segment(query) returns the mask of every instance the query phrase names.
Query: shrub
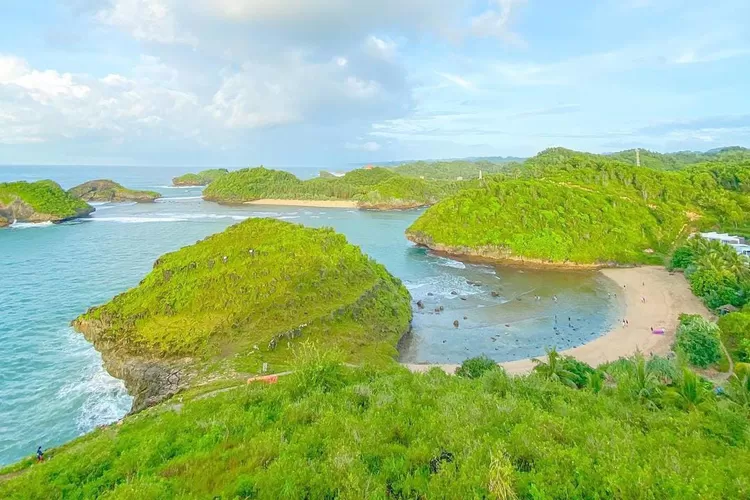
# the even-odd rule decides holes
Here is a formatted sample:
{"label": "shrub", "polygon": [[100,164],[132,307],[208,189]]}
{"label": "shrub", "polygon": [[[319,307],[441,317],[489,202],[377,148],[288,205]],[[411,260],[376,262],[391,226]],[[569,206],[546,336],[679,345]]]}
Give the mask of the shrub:
{"label": "shrub", "polygon": [[674,251],[669,264],[669,269],[687,269],[693,262],[694,256],[693,252],[691,248],[687,246],[683,246]]}
{"label": "shrub", "polygon": [[750,312],[742,312],[740,313],[731,313],[719,319],[718,324],[721,331],[722,338],[727,348],[734,359],[741,362],[750,362]]}
{"label": "shrub", "polygon": [[680,325],[677,331],[675,349],[685,356],[691,365],[705,368],[719,361],[721,357],[721,350],[719,336],[719,327],[698,315],[682,315],[680,318]]}
{"label": "shrub", "polygon": [[456,375],[462,377],[473,379],[479,378],[487,372],[500,369],[496,362],[492,360],[485,355],[482,356],[468,359],[463,362],[461,366],[456,371]]}
{"label": "shrub", "polygon": [[588,375],[594,373],[595,370],[589,365],[570,356],[566,356],[563,360],[562,365],[563,369],[573,374],[572,380],[578,388],[582,388],[587,385]]}

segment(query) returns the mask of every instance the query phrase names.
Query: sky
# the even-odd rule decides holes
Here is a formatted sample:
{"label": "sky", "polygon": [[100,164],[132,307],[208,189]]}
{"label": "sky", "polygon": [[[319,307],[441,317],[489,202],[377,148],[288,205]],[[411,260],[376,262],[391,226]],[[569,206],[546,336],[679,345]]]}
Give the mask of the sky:
{"label": "sky", "polygon": [[325,0],[0,0],[0,164],[161,165],[231,166],[268,165],[321,166],[373,161],[490,156],[529,156],[554,145],[598,153],[638,147],[660,151],[703,150],[732,145],[750,146],[750,2],[744,0]]}

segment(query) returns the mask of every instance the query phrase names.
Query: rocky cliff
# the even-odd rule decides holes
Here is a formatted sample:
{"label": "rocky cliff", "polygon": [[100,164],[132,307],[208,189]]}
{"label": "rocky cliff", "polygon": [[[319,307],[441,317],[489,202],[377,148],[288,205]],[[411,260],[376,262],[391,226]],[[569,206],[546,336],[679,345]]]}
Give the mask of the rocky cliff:
{"label": "rocky cliff", "polygon": [[0,227],[9,225],[15,221],[29,223],[58,222],[86,216],[94,212],[94,208],[85,202],[68,194],[57,184],[52,181],[40,181],[31,183],[23,182],[0,183]]}
{"label": "rocky cliff", "polygon": [[68,191],[71,196],[90,202],[122,202],[133,201],[141,203],[147,203],[152,202],[161,197],[161,194],[153,191],[141,191],[128,189],[113,181],[109,180],[92,180],[73,188]]}

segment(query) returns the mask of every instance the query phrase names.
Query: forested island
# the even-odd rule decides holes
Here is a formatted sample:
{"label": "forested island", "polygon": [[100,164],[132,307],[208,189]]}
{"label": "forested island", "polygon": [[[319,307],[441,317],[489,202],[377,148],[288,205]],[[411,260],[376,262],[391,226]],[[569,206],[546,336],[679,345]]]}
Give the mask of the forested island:
{"label": "forested island", "polygon": [[70,195],[88,202],[122,202],[133,201],[141,203],[147,203],[152,202],[161,197],[160,193],[152,191],[141,191],[128,189],[117,183],[111,180],[92,180],[75,187],[67,191]]}
{"label": "forested island", "polygon": [[313,229],[270,219],[250,219],[193,245],[161,257],[139,286],[116,297],[110,303],[92,309],[74,321],[74,326],[101,351],[108,371],[125,381],[130,393],[135,395],[134,409],[142,409],[194,383],[213,377],[240,378],[259,373],[265,362],[277,373],[289,366],[294,346],[303,340],[313,340],[321,349],[339,350],[349,362],[391,360],[397,355],[396,344],[409,329],[411,311],[409,294],[400,282],[341,236],[328,229]]}
{"label": "forested island", "polygon": [[211,169],[202,171],[198,173],[189,173],[173,178],[173,185],[178,187],[197,186],[205,186],[209,184],[213,181],[227,174],[230,171],[223,169]]}
{"label": "forested island", "polygon": [[544,265],[614,266],[653,263],[662,263],[674,248],[696,230],[721,229],[740,229],[750,224],[750,196],[748,192],[748,161],[697,164],[678,172],[668,172],[630,165],[605,156],[581,153],[558,148],[545,151],[509,172],[483,180],[481,187],[462,191],[442,201],[424,213],[407,231],[408,238],[421,245],[448,253],[501,260],[513,260]]}
{"label": "forested island", "polygon": [[44,180],[31,183],[23,181],[7,183],[0,183],[0,227],[8,226],[14,222],[34,223],[59,222],[90,215],[94,210],[88,203],[73,196],[63,190],[60,185],[50,180]]}
{"label": "forested island", "polygon": [[259,200],[295,200],[350,201],[353,207],[378,210],[407,209],[428,206],[479,181],[458,181],[428,180],[400,175],[388,169],[378,167],[351,171],[340,177],[320,177],[304,181],[287,172],[259,167],[234,171],[212,182],[204,191],[203,195],[205,200],[228,204],[237,204],[253,202]]}

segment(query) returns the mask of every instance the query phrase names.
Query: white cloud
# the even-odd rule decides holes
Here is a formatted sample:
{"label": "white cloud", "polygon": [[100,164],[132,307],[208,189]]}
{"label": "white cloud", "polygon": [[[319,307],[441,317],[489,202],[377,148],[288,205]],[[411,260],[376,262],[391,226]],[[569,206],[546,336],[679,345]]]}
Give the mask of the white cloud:
{"label": "white cloud", "polygon": [[379,143],[372,141],[361,143],[346,143],[345,146],[347,149],[354,150],[359,150],[369,152],[374,152],[378,151],[383,148]]}
{"label": "white cloud", "polygon": [[103,24],[113,26],[129,32],[135,39],[168,44],[185,44],[194,46],[198,44],[198,39],[178,23],[174,10],[177,4],[173,4],[173,0],[111,0],[110,4],[96,13],[96,19]]}
{"label": "white cloud", "polygon": [[495,37],[513,45],[520,46],[525,46],[526,42],[517,34],[510,29],[510,23],[512,14],[514,10],[520,3],[524,3],[526,0],[494,0],[495,7],[487,10],[480,15],[471,19],[471,30],[474,35],[482,37]]}
{"label": "white cloud", "polygon": [[443,78],[456,85],[467,90],[476,90],[474,84],[460,76],[448,73],[437,72],[437,74]]}
{"label": "white cloud", "polygon": [[70,73],[61,74],[53,70],[40,71],[31,69],[25,61],[13,56],[0,56],[0,85],[15,86],[25,90],[34,100],[45,104],[58,97],[68,97],[79,99],[87,97],[91,89],[86,85],[75,83]]}

